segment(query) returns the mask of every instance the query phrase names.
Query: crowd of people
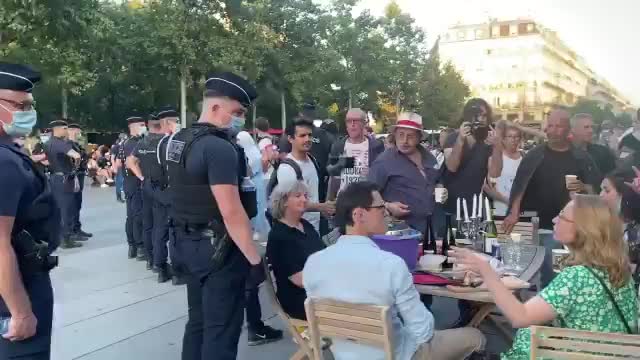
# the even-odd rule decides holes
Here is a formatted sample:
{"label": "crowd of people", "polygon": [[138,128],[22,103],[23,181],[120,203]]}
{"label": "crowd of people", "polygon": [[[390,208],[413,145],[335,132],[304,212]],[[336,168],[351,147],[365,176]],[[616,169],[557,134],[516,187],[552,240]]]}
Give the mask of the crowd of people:
{"label": "crowd of people", "polygon": [[[87,154],[79,144],[80,126],[61,119],[50,123],[51,130],[42,132],[41,143],[27,156],[20,140],[29,135],[36,121],[31,90],[41,75],[27,66],[0,63],[0,165],[9,175],[0,178],[0,297],[0,316],[11,317],[7,334],[0,341],[0,358],[24,354],[30,359],[49,359],[53,296],[48,275],[56,246],[72,249],[92,236],[81,228],[80,213],[85,175],[100,187],[115,186],[117,200],[126,203],[126,234],[129,258],[147,262],[147,269],[158,274],[158,281],[187,286],[188,316],[182,347],[182,359],[235,359],[242,325],[246,318],[249,346],[280,340],[284,333],[263,323],[257,289],[265,279],[263,258],[273,270],[279,303],[292,318],[306,320],[304,302],[309,297],[391,306],[395,354],[398,359],[440,359],[487,358],[484,334],[468,326],[474,311],[468,302],[459,301],[459,317],[450,330],[434,330],[434,316],[449,316],[430,312],[431,298],[419,295],[408,267],[400,257],[381,250],[370,237],[385,233],[391,217],[424,234],[430,224],[441,238],[445,233],[444,218],[455,213],[458,198],[470,203],[475,194],[484,193],[490,198],[496,215],[503,217],[504,232],[509,234],[524,212],[535,212],[541,229],[554,232],[548,247],[566,247],[571,252],[561,272],[544,277],[538,294],[524,303],[505,287],[489,263],[468,249],[454,248],[448,254],[455,262],[482,278],[500,310],[518,331],[513,347],[501,355],[504,359],[528,359],[529,326],[551,323],[579,330],[638,333],[637,284],[640,278],[640,171],[633,166],[640,165],[640,118],[636,118],[630,132],[616,135],[608,123],[596,135],[591,114],[572,114],[562,107],[552,108],[541,132],[495,118],[488,102],[473,98],[464,105],[458,130],[443,130],[437,143],[427,144],[421,115],[402,111],[385,139],[379,141],[368,126],[367,111],[352,107],[345,113],[345,135],[340,137],[335,120],[324,120],[316,127],[315,105],[308,101],[278,140],[271,135],[267,118],[257,118],[254,135],[245,129],[245,115],[258,95],[249,81],[229,72],[207,76],[199,121],[181,129],[177,110],[167,106],[149,115],[132,114],[127,119],[129,135],[121,135],[113,146],[100,146]],[[335,359],[383,359],[384,353],[378,348],[336,340],[330,346]],[[17,239],[49,250],[29,267]],[[539,144],[523,150],[524,137],[535,137]],[[266,256],[259,255],[258,242],[266,242]],[[327,239],[338,232],[336,243]]]}

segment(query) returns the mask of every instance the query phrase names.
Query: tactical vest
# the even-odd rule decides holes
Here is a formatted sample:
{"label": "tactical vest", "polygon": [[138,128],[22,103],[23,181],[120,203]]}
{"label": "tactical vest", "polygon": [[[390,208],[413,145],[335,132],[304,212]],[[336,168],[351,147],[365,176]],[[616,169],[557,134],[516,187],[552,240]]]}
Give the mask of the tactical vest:
{"label": "tactical vest", "polygon": [[74,141],[72,141],[72,146],[73,150],[77,152],[80,156],[80,162],[78,166],[78,170],[84,173],[87,169],[88,161],[89,157],[88,154],[80,144]]}
{"label": "tactical vest", "polygon": [[49,183],[45,175],[39,171],[32,160],[18,149],[9,145],[0,144],[0,146],[9,150],[18,156],[28,164],[29,164],[38,181],[38,186],[39,193],[28,207],[25,214],[20,214],[16,217],[12,231],[12,236],[17,234],[24,230],[30,233],[35,240],[47,243],[50,251],[51,252],[57,248],[60,242],[61,236],[61,216],[59,208],[56,205]]}
{"label": "tactical vest", "polygon": [[[72,159],[65,154],[64,153],[62,157],[57,154],[52,152],[52,147],[55,142],[64,142],[68,140],[66,140],[55,137],[51,137],[51,138],[48,142],[44,144],[45,153],[49,162],[49,168],[52,173],[62,172],[67,175],[72,174],[74,168],[74,164]],[[70,171],[66,169],[72,169]]]}
{"label": "tactical vest", "polygon": [[153,187],[159,187],[162,176],[162,170],[157,160],[157,152],[159,143],[165,134],[157,134],[149,133],[138,143],[138,150],[136,155],[140,162],[141,169],[146,180],[148,179]]}
{"label": "tactical vest", "polygon": [[129,141],[140,141],[140,137],[133,137],[128,139],[123,142],[119,149],[118,155],[118,159],[120,159],[121,160],[122,168],[125,172],[124,173],[125,176],[133,177],[137,176],[134,173],[127,168],[126,163],[125,147]]}
{"label": "tactical vest", "polygon": [[[251,191],[242,191],[240,186],[248,171],[244,151],[229,140],[227,132],[211,125],[199,123],[172,135],[169,139],[165,156],[166,161],[169,187],[170,215],[175,222],[195,225],[208,224],[212,222],[222,222],[222,217],[208,182],[195,178],[186,172],[186,160],[194,142],[205,136],[215,136],[233,145],[238,155],[238,189],[242,205],[250,218],[256,216],[257,208],[255,188]],[[219,169],[220,172],[226,169]]]}

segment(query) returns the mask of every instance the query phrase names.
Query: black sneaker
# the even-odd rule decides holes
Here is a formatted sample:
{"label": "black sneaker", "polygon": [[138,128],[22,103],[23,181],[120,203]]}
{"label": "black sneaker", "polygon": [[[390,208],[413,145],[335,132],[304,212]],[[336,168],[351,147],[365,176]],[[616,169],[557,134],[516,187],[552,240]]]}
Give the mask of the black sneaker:
{"label": "black sneaker", "polygon": [[93,237],[93,235],[92,233],[88,233],[80,229],[80,230],[77,231],[76,234],[80,235],[80,236],[89,238]]}
{"label": "black sneaker", "polygon": [[146,261],[147,259],[147,257],[144,248],[139,246],[137,250],[137,255],[136,260],[139,261]]}
{"label": "black sneaker", "polygon": [[137,247],[135,246],[129,245],[128,256],[129,259],[133,259],[137,257]]}
{"label": "black sneaker", "polygon": [[248,346],[256,346],[265,344],[277,341],[283,339],[283,333],[281,330],[277,330],[265,325],[263,328],[258,331],[248,330]]}

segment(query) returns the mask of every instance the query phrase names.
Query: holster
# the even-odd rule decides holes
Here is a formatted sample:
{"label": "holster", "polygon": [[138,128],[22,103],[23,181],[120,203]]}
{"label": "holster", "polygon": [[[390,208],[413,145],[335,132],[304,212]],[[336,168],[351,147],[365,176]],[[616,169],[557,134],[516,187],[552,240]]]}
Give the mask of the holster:
{"label": "holster", "polygon": [[213,271],[216,271],[223,267],[226,262],[234,244],[227,231],[224,225],[221,221],[213,221],[209,223],[208,228],[202,231],[202,235],[209,240],[212,246],[212,259],[211,257]]}
{"label": "holster", "polygon": [[58,265],[58,257],[49,254],[48,244],[44,242],[39,242],[34,239],[29,232],[22,230],[12,236],[12,245],[16,254],[20,272],[23,278],[28,277],[41,272],[48,272]]}

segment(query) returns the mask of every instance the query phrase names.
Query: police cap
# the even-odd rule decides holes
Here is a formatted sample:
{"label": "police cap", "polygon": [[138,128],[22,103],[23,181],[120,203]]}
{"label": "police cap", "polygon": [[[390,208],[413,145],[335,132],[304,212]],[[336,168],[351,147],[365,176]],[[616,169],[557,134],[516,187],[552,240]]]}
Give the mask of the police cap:
{"label": "police cap", "polygon": [[157,116],[153,114],[149,114],[147,121],[149,122],[158,121],[160,120]]}
{"label": "police cap", "polygon": [[51,122],[50,121],[49,125],[52,129],[58,127],[68,127],[68,125],[67,121],[63,120],[56,120]]}
{"label": "police cap", "polygon": [[250,106],[257,96],[256,90],[248,81],[237,75],[229,72],[214,74],[208,76],[205,86],[207,90],[213,90],[217,95],[228,97],[239,102],[246,107]]}
{"label": "police cap", "polygon": [[160,120],[164,118],[173,117],[179,117],[179,116],[178,112],[171,107],[162,107],[156,115]]}
{"label": "police cap", "polygon": [[73,124],[69,124],[68,127],[70,129],[80,129],[81,131],[81,126],[79,124],[75,124],[75,123]]}
{"label": "police cap", "polygon": [[142,116],[136,115],[130,115],[126,120],[128,124],[143,123],[145,123],[146,122],[144,118]]}
{"label": "police cap", "polygon": [[27,66],[24,65],[0,62],[0,89],[4,89],[9,90],[25,92],[31,92],[34,86],[41,78],[40,73]]}

